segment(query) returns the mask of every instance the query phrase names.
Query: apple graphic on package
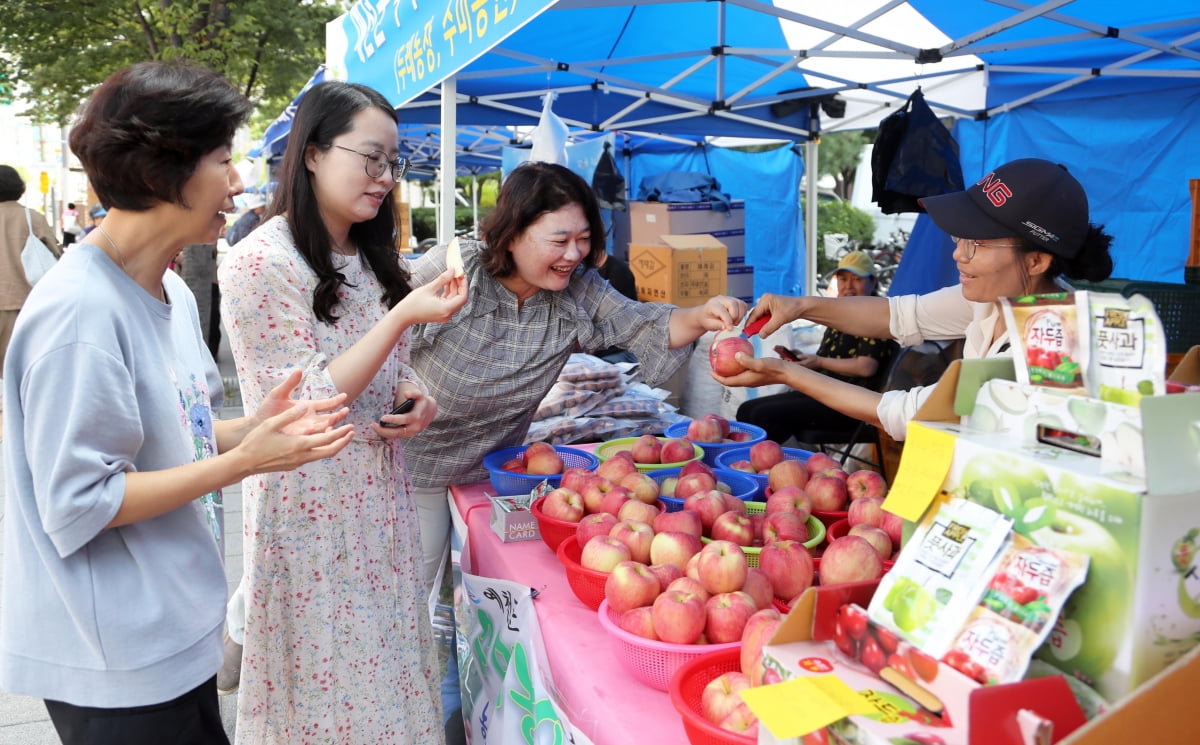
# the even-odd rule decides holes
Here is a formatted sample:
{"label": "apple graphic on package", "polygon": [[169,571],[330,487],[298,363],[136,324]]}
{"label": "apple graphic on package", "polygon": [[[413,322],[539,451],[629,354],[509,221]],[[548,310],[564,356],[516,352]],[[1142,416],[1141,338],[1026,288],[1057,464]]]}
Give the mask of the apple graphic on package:
{"label": "apple graphic on package", "polygon": [[847,535],[859,536],[867,540],[877,551],[881,559],[886,560],[891,558],[893,551],[893,544],[886,531],[881,528],[865,524],[860,524],[851,527]]}
{"label": "apple graphic on package", "polygon": [[765,545],[782,540],[788,540],[804,543],[809,539],[807,518],[801,518],[799,514],[794,512],[778,512],[767,514],[764,522],[762,536]]}
{"label": "apple graphic on package", "polygon": [[883,574],[883,565],[880,555],[874,546],[864,538],[854,535],[847,535],[836,539],[827,546],[821,560],[820,580],[822,585],[830,585],[879,579]]}
{"label": "apple graphic on package", "polygon": [[771,607],[774,595],[772,584],[763,571],[757,567],[749,567],[747,573],[742,590],[754,599],[756,607],[760,609]]}
{"label": "apple graphic on package", "polygon": [[755,472],[766,473],[775,465],[784,461],[785,455],[780,445],[772,440],[766,439],[751,445],[749,449],[749,460]]}
{"label": "apple graphic on package", "polygon": [[583,497],[573,490],[563,487],[559,487],[546,494],[541,506],[541,510],[546,516],[559,520],[578,523],[583,517],[585,513]]}
{"label": "apple graphic on package", "polygon": [[660,586],[660,592],[668,589],[671,583],[680,578],[684,577],[682,570],[674,565],[670,564],[652,564],[648,566],[649,571],[658,579]]}
{"label": "apple graphic on package", "polygon": [[763,648],[775,634],[782,622],[782,615],[773,606],[759,609],[748,621],[743,632],[740,654],[740,670],[749,677],[752,687],[764,684]]}
{"label": "apple graphic on package", "polygon": [[647,523],[628,519],[622,519],[613,526],[609,534],[613,538],[617,539],[629,549],[631,559],[644,565],[650,563],[650,546],[655,534],[651,526]]}
{"label": "apple graphic on package", "polygon": [[808,491],[806,486],[810,480],[809,475],[803,462],[798,460],[784,460],[771,467],[768,472],[768,485],[773,492],[789,486],[793,486]]}
{"label": "apple graphic on package", "polygon": [[687,562],[700,551],[703,545],[699,537],[689,533],[670,531],[656,533],[651,543],[651,564],[671,564],[679,568],[682,572],[686,572]]}
{"label": "apple graphic on package", "polygon": [[626,502],[633,501],[631,494],[627,489],[618,485],[614,487],[603,496],[600,506],[600,510],[606,512],[616,515],[620,520],[620,510]]}
{"label": "apple graphic on package", "polygon": [[615,622],[617,626],[627,632],[653,641],[658,641],[658,637],[654,630],[652,618],[652,607],[648,605],[629,610],[619,615]]}
{"label": "apple graphic on package", "polygon": [[693,644],[701,637],[706,621],[704,602],[696,595],[676,590],[669,590],[660,594],[652,603],[652,618],[655,632],[661,641],[678,644]]}
{"label": "apple graphic on package", "polygon": [[1028,460],[1001,453],[990,453],[974,456],[964,467],[960,481],[970,500],[1015,519],[1022,512],[1024,503],[1054,493],[1053,487],[1044,469]]}
{"label": "apple graphic on package", "polygon": [[805,491],[809,496],[814,510],[825,512],[832,511],[839,511],[845,509],[848,497],[845,482],[834,476],[815,476],[809,482]]}
{"label": "apple graphic on package", "polygon": [[840,465],[838,461],[826,453],[818,451],[813,453],[806,461],[806,468],[811,475],[830,468],[839,468]]}
{"label": "apple graphic on package", "polygon": [[622,478],[629,473],[637,472],[637,467],[632,458],[628,456],[622,457],[620,453],[627,453],[627,451],[622,451],[601,462],[594,471],[597,475],[605,478],[617,484]]}
{"label": "apple graphic on package", "polygon": [[689,533],[699,538],[703,536],[703,525],[699,514],[691,510],[683,509],[675,512],[663,512],[656,516],[651,524],[655,532],[659,533],[671,531]]}
{"label": "apple graphic on package", "polygon": [[882,476],[874,471],[861,469],[847,475],[846,481],[847,489],[851,499],[866,497],[873,497],[884,498],[887,493],[887,486]]}
{"label": "apple graphic on package", "polygon": [[545,475],[562,474],[565,465],[562,458],[551,444],[543,442],[534,442],[529,445],[524,454],[526,472],[530,474]]}
{"label": "apple graphic on package", "polygon": [[603,511],[602,505],[604,499],[611,490],[617,487],[617,483],[603,477],[597,477],[586,485],[580,493],[584,502],[586,513],[595,513]]}
{"label": "apple graphic on package", "polygon": [[723,441],[724,437],[719,424],[711,419],[701,418],[699,419],[693,419],[689,424],[686,431],[686,439],[696,443],[718,443]]}
{"label": "apple graphic on package", "polygon": [[623,613],[637,607],[650,606],[662,591],[658,578],[654,576],[644,564],[634,560],[620,562],[614,566],[605,583],[604,595],[610,607],[617,613]]}
{"label": "apple graphic on package", "polygon": [[634,472],[623,477],[618,484],[630,491],[633,499],[649,505],[656,505],[659,495],[659,483],[648,475],[640,472]]}
{"label": "apple graphic on package", "polygon": [[730,437],[732,432],[731,422],[726,418],[717,414],[711,413],[707,413],[702,416],[701,419],[711,420],[716,422],[721,431],[721,435],[723,439]]}
{"label": "apple graphic on package", "polygon": [[764,545],[759,556],[759,566],[771,582],[775,597],[784,600],[789,600],[797,596],[813,584],[814,568],[811,552],[800,542],[784,540]]}
{"label": "apple graphic on package", "polygon": [[779,512],[794,512],[806,521],[812,510],[812,501],[806,492],[798,487],[792,486],[787,486],[773,492],[767,497],[765,509],[767,514]]}
{"label": "apple graphic on package", "polygon": [[718,516],[711,527],[710,536],[713,540],[729,541],[741,546],[753,546],[755,536],[751,520],[745,515],[732,511],[728,511]]}
{"label": "apple graphic on package", "polygon": [[695,472],[680,476],[675,488],[675,498],[685,500],[695,494],[708,492],[716,489],[716,480],[712,475],[700,472]]}
{"label": "apple graphic on package", "polygon": [[663,445],[661,453],[662,463],[682,463],[696,458],[696,446],[691,442],[682,438],[669,438]]}
{"label": "apple graphic on package", "polygon": [[605,512],[599,512],[586,515],[580,520],[576,530],[577,545],[584,546],[594,535],[606,536],[610,535],[612,528],[619,522],[616,516]]}
{"label": "apple graphic on package", "polygon": [[630,449],[631,454],[635,463],[648,464],[657,464],[661,462],[661,456],[663,448],[662,442],[655,435],[645,434],[640,436],[635,440]]}
{"label": "apple graphic on package", "polygon": [[706,614],[706,624],[704,634],[709,643],[716,644],[735,642],[740,641],[743,631],[748,620],[758,609],[753,598],[742,590],[711,595],[705,604]]}
{"label": "apple graphic on package", "polygon": [[884,501],[883,497],[860,497],[851,500],[847,514],[847,519],[851,527],[862,524],[878,527],[882,526],[885,512],[882,507]]}
{"label": "apple graphic on package", "polygon": [[657,506],[649,504],[630,498],[623,502],[618,509],[617,516],[619,520],[633,520],[645,523],[649,526],[661,511]]}
{"label": "apple graphic on package", "polygon": [[609,536],[596,536],[589,540],[582,549],[580,563],[584,567],[595,571],[609,573],[619,562],[632,560],[628,547],[616,539]]}
{"label": "apple graphic on package", "polygon": [[730,336],[717,341],[709,348],[709,361],[712,369],[718,376],[727,377],[736,375],[745,369],[741,363],[737,361],[736,354],[740,352],[751,357],[755,356],[753,346],[749,340],[741,336]]}
{"label": "apple graphic on package", "polygon": [[709,535],[716,518],[728,510],[724,495],[714,489],[709,491],[691,495],[684,501],[683,506],[685,510],[690,510],[697,513],[700,517],[705,535]]}
{"label": "apple graphic on package", "polygon": [[702,473],[708,475],[716,482],[717,476],[712,467],[707,464],[702,460],[692,460],[685,463],[679,470],[679,478],[694,473]]}
{"label": "apple graphic on package", "polygon": [[719,675],[706,685],[701,692],[701,713],[709,723],[718,724],[727,717],[743,702],[738,692],[751,688],[751,682],[748,676],[739,671],[731,671]]}
{"label": "apple graphic on package", "polygon": [[739,545],[730,541],[716,540],[703,546],[698,555],[696,567],[700,582],[710,594],[715,594],[740,590],[744,584],[748,568],[748,562],[745,554]]}

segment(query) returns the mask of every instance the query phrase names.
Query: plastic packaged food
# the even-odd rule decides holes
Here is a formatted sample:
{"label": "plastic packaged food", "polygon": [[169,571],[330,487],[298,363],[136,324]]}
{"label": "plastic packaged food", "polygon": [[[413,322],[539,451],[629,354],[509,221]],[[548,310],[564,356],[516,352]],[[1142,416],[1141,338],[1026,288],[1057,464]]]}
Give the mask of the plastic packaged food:
{"label": "plastic packaged food", "polygon": [[1088,375],[1088,392],[1091,396],[1120,404],[1137,405],[1143,395],[1154,395],[1165,393],[1166,334],[1152,302],[1140,294],[1127,299],[1119,294],[1088,292],[1079,294],[1079,311],[1087,314],[1090,328],[1090,341]]}
{"label": "plastic packaged food", "polygon": [[1067,390],[1084,390],[1089,346],[1088,340],[1087,314],[1080,315],[1077,309],[1076,292],[1001,298],[1002,309],[1009,331],[1017,382]]}

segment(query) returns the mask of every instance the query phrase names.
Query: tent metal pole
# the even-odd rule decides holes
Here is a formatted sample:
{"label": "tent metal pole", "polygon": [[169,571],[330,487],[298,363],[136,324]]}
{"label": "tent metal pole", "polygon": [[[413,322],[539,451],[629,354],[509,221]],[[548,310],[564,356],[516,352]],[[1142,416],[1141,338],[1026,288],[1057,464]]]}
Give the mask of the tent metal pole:
{"label": "tent metal pole", "polygon": [[[456,117],[457,95],[456,79],[452,75],[441,83],[441,132],[442,136],[440,198],[441,209],[437,229],[437,237],[440,244],[447,244],[455,236],[456,174],[456,150],[457,124]],[[450,139],[448,147],[446,140],[448,135]]]}
{"label": "tent metal pole", "polygon": [[805,295],[816,295],[817,279],[817,259],[819,248],[817,244],[818,156],[819,138],[814,134],[805,142],[805,170],[806,174],[805,217],[806,264],[805,275]]}

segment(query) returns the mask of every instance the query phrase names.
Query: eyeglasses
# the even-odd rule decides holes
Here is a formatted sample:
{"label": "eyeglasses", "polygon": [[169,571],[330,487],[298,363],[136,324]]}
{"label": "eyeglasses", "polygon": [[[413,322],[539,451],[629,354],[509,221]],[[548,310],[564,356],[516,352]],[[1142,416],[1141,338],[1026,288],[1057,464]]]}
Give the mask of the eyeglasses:
{"label": "eyeglasses", "polygon": [[951,236],[952,240],[957,244],[966,243],[967,247],[964,253],[967,261],[972,261],[979,247],[996,248],[1002,248],[1006,247],[1013,248],[1020,248],[1023,244],[1018,242],[996,243],[988,243],[980,240],[963,238]]}
{"label": "eyeglasses", "polygon": [[373,151],[369,153],[364,153],[351,148],[335,144],[334,147],[357,154],[365,158],[364,166],[366,174],[372,178],[380,178],[390,167],[392,177],[395,182],[401,181],[409,170],[411,164],[408,158],[399,157],[394,161],[389,160],[387,154],[381,151]]}

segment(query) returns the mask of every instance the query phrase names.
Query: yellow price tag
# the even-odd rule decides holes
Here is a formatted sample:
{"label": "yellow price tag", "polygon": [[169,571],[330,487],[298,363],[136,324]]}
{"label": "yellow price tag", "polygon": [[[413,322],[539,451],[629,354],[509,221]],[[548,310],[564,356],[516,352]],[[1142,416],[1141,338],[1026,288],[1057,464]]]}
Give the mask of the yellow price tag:
{"label": "yellow price tag", "polygon": [[849,686],[834,674],[793,678],[783,682],[744,690],[739,693],[761,722],[776,738],[783,739],[800,737],[853,714],[868,714],[875,711],[875,707],[859,692]]}
{"label": "yellow price tag", "polygon": [[956,436],[950,433],[937,430],[916,422],[909,422],[907,429],[907,435],[899,468],[893,484],[882,507],[911,522],[918,521],[934,498],[938,495],[948,473],[953,458]]}

